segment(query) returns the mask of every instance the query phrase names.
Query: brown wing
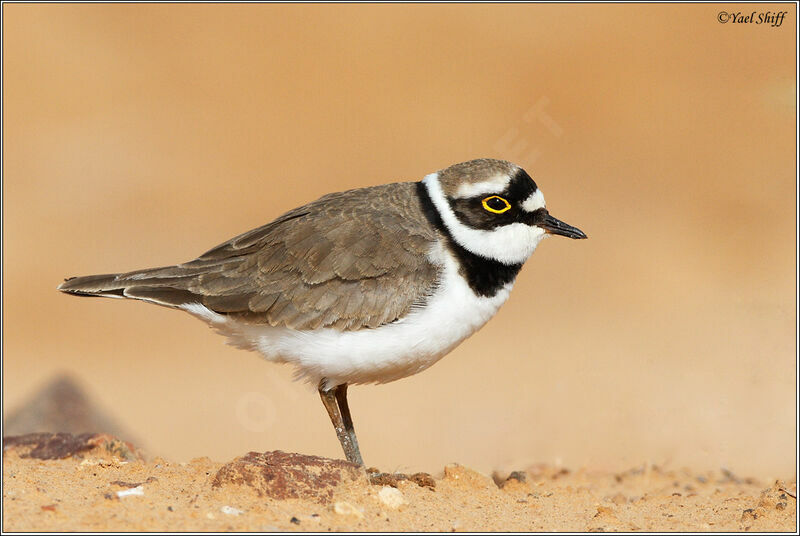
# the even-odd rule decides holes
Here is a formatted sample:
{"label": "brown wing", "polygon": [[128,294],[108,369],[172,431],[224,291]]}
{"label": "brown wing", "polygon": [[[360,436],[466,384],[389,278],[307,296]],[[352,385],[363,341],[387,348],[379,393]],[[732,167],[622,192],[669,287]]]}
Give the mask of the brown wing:
{"label": "brown wing", "polygon": [[142,299],[165,305],[177,306],[199,301],[216,312],[228,314],[252,322],[301,329],[331,328],[350,330],[379,326],[405,316],[414,304],[422,304],[438,284],[439,269],[426,257],[437,235],[426,220],[415,194],[415,183],[396,183],[331,194],[289,212],[272,222],[236,237],[212,249],[193,261],[180,265],[111,276],[93,276],[67,281],[61,290],[92,295],[113,295]]}

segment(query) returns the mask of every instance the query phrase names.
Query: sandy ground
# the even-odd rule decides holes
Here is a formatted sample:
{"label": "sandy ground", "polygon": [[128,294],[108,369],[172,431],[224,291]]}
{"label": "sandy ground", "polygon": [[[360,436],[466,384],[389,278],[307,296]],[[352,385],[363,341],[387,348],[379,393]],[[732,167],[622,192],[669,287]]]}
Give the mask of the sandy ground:
{"label": "sandy ground", "polygon": [[449,465],[431,479],[417,474],[406,480],[385,477],[380,484],[370,483],[364,471],[341,461],[277,452],[245,455],[227,464],[203,458],[177,464],[160,458],[146,459],[132,446],[106,435],[37,434],[22,440],[4,438],[3,471],[3,531],[350,531],[557,531],[796,531],[796,481],[760,482],[724,472],[702,473],[645,466],[617,474],[538,466],[509,474],[483,475],[459,465]]}

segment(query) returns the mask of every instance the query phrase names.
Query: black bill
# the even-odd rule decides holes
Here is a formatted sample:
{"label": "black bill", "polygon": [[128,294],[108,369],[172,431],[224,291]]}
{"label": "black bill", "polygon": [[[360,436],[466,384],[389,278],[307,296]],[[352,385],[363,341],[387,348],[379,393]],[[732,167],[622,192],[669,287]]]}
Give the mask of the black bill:
{"label": "black bill", "polygon": [[555,218],[548,214],[542,223],[538,223],[538,226],[545,230],[549,234],[560,235],[575,239],[586,239],[587,235],[579,229],[567,224],[564,222]]}

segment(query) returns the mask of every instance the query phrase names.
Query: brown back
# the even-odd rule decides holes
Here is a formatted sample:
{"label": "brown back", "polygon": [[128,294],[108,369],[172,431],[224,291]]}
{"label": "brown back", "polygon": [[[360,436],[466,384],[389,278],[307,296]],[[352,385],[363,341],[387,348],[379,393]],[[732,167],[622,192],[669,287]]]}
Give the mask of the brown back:
{"label": "brown back", "polygon": [[412,182],[383,185],[330,194],[287,213],[270,223],[229,240],[188,263],[115,275],[78,278],[64,282],[62,290],[78,294],[101,295],[123,295],[169,306],[200,302],[212,310],[251,322],[301,329],[333,328],[344,331],[377,327],[406,316],[414,304],[422,304],[434,291],[439,279],[439,268],[428,260],[427,255],[438,236],[423,214]]}

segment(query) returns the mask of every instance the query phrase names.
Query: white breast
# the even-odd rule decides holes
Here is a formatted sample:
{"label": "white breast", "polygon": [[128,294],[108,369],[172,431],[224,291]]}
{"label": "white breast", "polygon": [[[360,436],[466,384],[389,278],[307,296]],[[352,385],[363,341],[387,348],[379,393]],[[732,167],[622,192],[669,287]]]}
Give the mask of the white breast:
{"label": "white breast", "polygon": [[415,374],[431,366],[486,323],[507,299],[513,284],[509,283],[493,297],[476,296],[458,272],[458,264],[438,246],[432,253],[442,265],[443,269],[440,285],[424,307],[415,308],[404,318],[378,328],[342,332],[330,328],[302,331],[287,328],[250,324],[218,314],[199,304],[186,305],[184,309],[206,321],[229,339],[229,343],[242,348],[258,351],[271,361],[289,363],[297,368],[297,376],[317,385],[322,378],[328,378],[328,386],[343,384],[384,383]]}

